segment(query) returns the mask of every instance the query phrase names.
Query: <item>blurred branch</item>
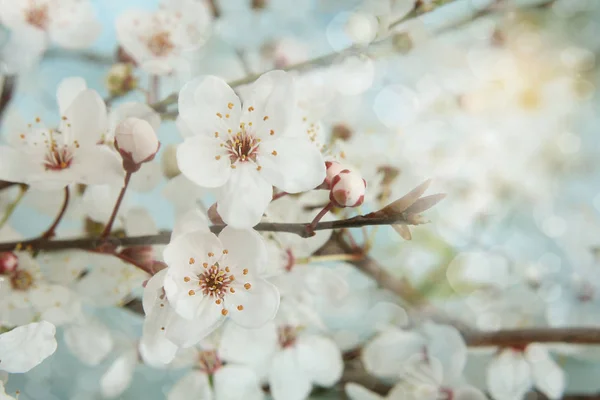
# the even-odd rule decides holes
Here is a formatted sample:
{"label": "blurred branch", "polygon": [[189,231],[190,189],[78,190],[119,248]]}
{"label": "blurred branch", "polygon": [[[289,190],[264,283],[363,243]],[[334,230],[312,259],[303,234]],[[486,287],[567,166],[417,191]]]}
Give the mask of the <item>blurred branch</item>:
{"label": "blurred branch", "polygon": [[[0,76],[0,125],[2,121],[3,117],[14,94],[16,85],[17,77],[16,75],[7,75],[5,76]],[[0,180],[0,189],[3,188],[2,183],[5,183]]]}
{"label": "blurred branch", "polygon": [[529,329],[505,330],[490,332],[468,331],[462,333],[468,346],[473,347],[495,346],[496,347],[513,347],[520,348],[531,343],[565,343],[586,345],[593,344],[600,344],[600,329],[590,328],[533,328]]}
{"label": "blurred branch", "polygon": [[60,48],[51,48],[45,52],[44,57],[46,59],[65,59],[63,58],[82,60],[94,63],[105,65],[113,65],[116,61],[114,56],[97,53],[89,51],[80,51],[68,50]]}

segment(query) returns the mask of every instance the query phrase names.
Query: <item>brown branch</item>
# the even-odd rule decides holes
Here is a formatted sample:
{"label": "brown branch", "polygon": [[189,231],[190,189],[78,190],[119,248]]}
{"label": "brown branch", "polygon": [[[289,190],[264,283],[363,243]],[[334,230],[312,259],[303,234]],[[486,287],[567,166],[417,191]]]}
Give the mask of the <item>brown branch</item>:
{"label": "brown branch", "polygon": [[[58,240],[47,242],[36,239],[14,242],[0,243],[0,252],[18,250],[22,248],[30,248],[41,251],[51,251],[69,249],[94,250],[104,243],[101,238],[85,238]],[[341,220],[320,222],[313,228],[316,231],[379,225],[404,224],[409,224],[403,215],[396,216],[372,218],[360,215],[355,217]],[[119,238],[109,237],[105,240],[122,246],[169,244],[171,232],[166,231],[155,235]],[[310,235],[307,229],[308,223],[280,223],[262,222],[253,228],[258,231],[294,233],[302,237],[309,237]],[[209,229],[214,233],[218,233],[227,225],[212,225]]]}
{"label": "brown branch", "polygon": [[493,346],[500,347],[510,347],[521,348],[531,343],[563,343],[587,345],[594,344],[600,344],[600,329],[588,328],[532,328],[528,329],[506,330],[491,332],[467,331],[462,333],[468,346],[473,347]]}

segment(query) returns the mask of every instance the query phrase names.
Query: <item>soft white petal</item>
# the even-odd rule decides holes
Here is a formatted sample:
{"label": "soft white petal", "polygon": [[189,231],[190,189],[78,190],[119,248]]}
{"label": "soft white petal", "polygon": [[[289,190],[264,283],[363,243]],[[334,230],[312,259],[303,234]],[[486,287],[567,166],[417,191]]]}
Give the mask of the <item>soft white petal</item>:
{"label": "soft white petal", "polygon": [[405,366],[408,360],[416,355],[421,354],[422,350],[425,345],[425,340],[419,335],[413,332],[409,332],[398,329],[391,329],[382,333],[364,347],[361,357],[367,371],[378,377],[385,378],[396,378]]}
{"label": "soft white petal", "polygon": [[60,285],[55,285],[43,284],[29,291],[29,298],[32,304],[40,314],[41,318],[58,326],[71,321],[81,313],[81,302],[78,296],[68,288]]}
{"label": "soft white petal", "polygon": [[261,385],[257,376],[250,368],[243,366],[230,364],[219,369],[214,375],[214,382],[215,398],[221,400],[259,400],[264,398],[264,396]]}
{"label": "soft white petal", "polygon": [[147,282],[144,288],[142,299],[142,304],[144,312],[147,315],[151,313],[157,305],[160,298],[164,293],[163,288],[164,280],[168,269],[163,269],[151,277]]}
{"label": "soft white petal", "polygon": [[62,80],[59,84],[57,91],[57,99],[61,116],[62,115],[65,115],[66,110],[70,107],[76,97],[82,92],[87,89],[87,85],[85,80],[80,77],[71,77]]}
{"label": "soft white petal", "polygon": [[0,180],[12,182],[26,182],[28,177],[28,172],[34,169],[31,164],[31,160],[29,160],[25,154],[17,150],[7,146],[0,146]]}
{"label": "soft white petal", "polygon": [[177,315],[172,315],[167,324],[166,333],[167,338],[176,345],[183,348],[187,348],[196,344],[216,330],[226,319],[221,312],[221,308],[215,305],[213,301],[209,300],[202,304],[205,308],[198,318],[192,320],[188,320]]}
{"label": "soft white petal", "polygon": [[471,386],[466,386],[454,390],[454,400],[488,400],[487,396],[483,392],[476,388]]}
{"label": "soft white petal", "polygon": [[274,400],[303,400],[307,398],[312,388],[312,385],[309,377],[301,366],[294,348],[287,348],[277,353],[273,358],[269,375],[269,384],[272,396]]}
{"label": "soft white petal", "polygon": [[260,273],[264,268],[268,260],[266,245],[264,240],[260,234],[254,230],[246,229],[243,230],[232,228],[227,225],[219,235],[219,239],[225,249],[228,249],[228,255],[224,258],[227,264],[239,268],[237,269],[247,268],[254,273]]}
{"label": "soft white petal", "polygon": [[280,136],[286,133],[295,112],[296,100],[294,80],[292,75],[282,71],[271,71],[264,74],[257,80],[253,83],[249,89],[248,95],[244,97],[244,108],[242,112],[241,122],[248,123],[252,122],[252,129],[256,136],[264,140]]}
{"label": "soft white petal", "polygon": [[124,229],[127,236],[155,235],[159,233],[158,229],[150,212],[147,208],[139,207],[135,207],[130,209],[126,212],[124,224]]}
{"label": "soft white petal", "polygon": [[23,373],[29,371],[55,352],[57,345],[55,337],[56,329],[50,322],[42,321],[21,326],[0,335],[0,369],[12,373]]}
{"label": "soft white petal", "polygon": [[142,335],[139,346],[140,353],[145,363],[151,366],[159,368],[171,362],[174,358],[179,347],[166,337],[166,326],[168,323],[170,314],[176,314],[169,305],[163,303],[162,308],[160,304],[145,318],[144,322]]}
{"label": "soft white petal", "polygon": [[211,400],[213,399],[213,395],[207,374],[201,372],[192,370],[177,382],[169,392],[167,396],[167,400],[187,400],[194,399]]}
{"label": "soft white petal", "polygon": [[[223,249],[220,241],[213,233],[200,230],[187,233],[174,237],[166,247],[163,253],[164,260],[170,267],[189,268],[190,261],[193,261],[193,265],[200,265],[206,261],[211,265],[218,260],[215,256],[209,258],[208,253],[212,253],[219,257],[222,253]],[[172,273],[169,270],[169,275]]]}
{"label": "soft white petal", "polygon": [[74,324],[65,329],[64,334],[64,339],[67,346],[72,353],[83,363],[90,366],[98,365],[109,353],[113,347],[113,340],[109,329],[97,320],[85,319],[80,323]]}
{"label": "soft white petal", "polygon": [[426,323],[423,327],[424,333],[427,339],[427,350],[429,356],[437,359],[442,365],[444,382],[451,382],[461,376],[467,360],[467,346],[462,336],[458,330],[451,326],[432,323]]}
{"label": "soft white petal", "polygon": [[345,394],[348,396],[349,400],[383,400],[383,397],[373,392],[358,384],[354,383],[349,383],[344,386]]}
{"label": "soft white petal", "polygon": [[534,385],[543,393],[552,400],[561,398],[564,392],[565,386],[565,374],[561,367],[553,360],[546,347],[542,345],[533,343],[529,345],[525,350],[525,357],[530,365],[533,377]]}
{"label": "soft white petal", "polygon": [[343,370],[343,362],[341,352],[333,340],[322,336],[312,335],[306,335],[298,338],[296,345],[295,344],[299,362],[311,381],[319,386],[330,387],[334,385],[341,377]]}
{"label": "soft white petal", "polygon": [[109,117],[110,132],[114,132],[117,125],[122,121],[128,118],[133,117],[147,121],[151,125],[155,132],[158,132],[161,122],[160,114],[146,104],[137,102],[126,102],[120,104],[111,110]]}
{"label": "soft white petal", "polygon": [[284,138],[266,141],[261,144],[257,162],[262,167],[261,174],[270,184],[284,191],[291,193],[298,193],[314,189],[324,181],[326,174],[325,163],[321,154],[315,145],[305,138]]}
{"label": "soft white petal", "polygon": [[[235,292],[227,295],[225,302],[229,312],[228,315],[234,322],[244,327],[251,328],[258,328],[274,318],[279,307],[280,297],[277,287],[271,283],[261,278],[251,280],[251,288],[247,289],[240,285]],[[237,308],[241,305],[243,309]],[[239,275],[235,279],[240,279]],[[241,279],[244,279],[242,275]]]}
{"label": "soft white petal", "polygon": [[186,233],[190,233],[195,231],[199,231],[207,233],[210,232],[208,219],[206,215],[198,210],[194,209],[187,212],[182,216],[178,218],[172,232],[172,239]]}
{"label": "soft white petal", "polygon": [[86,89],[81,92],[72,100],[71,104],[64,113],[65,119],[61,121],[61,129],[64,135],[72,140],[77,140],[81,146],[88,146],[98,143],[108,131],[108,122],[106,106],[103,100],[97,92],[90,89]]}
{"label": "soft white petal", "polygon": [[492,397],[496,400],[515,400],[522,399],[531,388],[533,384],[530,367],[524,358],[522,353],[509,349],[505,349],[500,354],[493,358],[488,367],[487,374],[487,383],[488,389]]}
{"label": "soft white petal", "polygon": [[178,166],[182,173],[189,179],[201,187],[209,187],[211,188],[223,186],[230,178],[232,174],[231,167],[231,163],[225,147],[221,147],[222,141],[218,139],[204,135],[196,135],[186,139],[177,148],[177,160]]}
{"label": "soft white petal", "polygon": [[84,148],[82,147],[76,150],[74,156],[70,169],[77,172],[75,182],[89,185],[96,184],[106,184],[118,187],[122,186],[125,173],[122,165],[122,161],[117,154],[104,145],[95,145]]}
{"label": "soft white petal", "polygon": [[270,322],[257,329],[250,329],[244,328],[233,322],[228,322],[224,327],[219,345],[219,355],[225,361],[238,364],[251,366],[261,377],[266,374],[266,370],[272,356],[279,346],[277,328],[274,323]]}
{"label": "soft white petal", "polygon": [[236,228],[249,228],[259,223],[262,216],[272,198],[272,187],[261,175],[256,169],[255,164],[238,162],[227,183],[218,191],[217,200],[217,210],[224,221],[229,225]]}
{"label": "soft white petal", "polygon": [[110,366],[101,378],[100,383],[102,395],[107,398],[115,398],[124,392],[130,385],[137,362],[137,351],[128,351],[117,358]]}
{"label": "soft white petal", "polygon": [[218,132],[221,137],[226,138],[230,129],[237,131],[239,127],[241,105],[239,99],[235,93],[223,79],[215,76],[201,76],[187,83],[180,91],[178,102],[180,115],[189,129],[191,129],[194,133],[212,137]]}

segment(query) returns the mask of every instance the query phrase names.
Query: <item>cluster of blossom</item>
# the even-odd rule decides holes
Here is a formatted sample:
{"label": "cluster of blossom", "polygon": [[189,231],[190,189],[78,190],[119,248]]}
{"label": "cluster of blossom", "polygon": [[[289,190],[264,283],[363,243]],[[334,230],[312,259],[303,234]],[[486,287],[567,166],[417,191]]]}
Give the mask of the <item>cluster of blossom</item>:
{"label": "cluster of blossom", "polygon": [[[120,398],[139,385],[139,373],[166,384],[160,395],[172,400],[195,398],[305,400],[318,388],[341,388],[350,400],[392,399],[519,400],[535,389],[551,399],[562,398],[573,370],[595,371],[596,355],[587,348],[538,344],[470,349],[457,325],[485,331],[531,327],[598,327],[597,286],[597,224],[590,209],[568,195],[565,183],[588,187],[595,163],[593,138],[580,134],[574,121],[585,120],[591,127],[598,100],[592,96],[595,40],[591,28],[573,33],[571,24],[594,19],[563,0],[523,14],[485,17],[433,38],[438,23],[425,17],[389,27],[394,21],[438,7],[443,2],[368,0],[333,17],[325,33],[334,50],[351,44],[353,50],[392,39],[391,54],[376,71],[373,59],[354,54],[333,65],[298,74],[279,70],[307,59],[313,44],[288,38],[268,43],[256,1],[239,11],[222,4],[220,19],[203,0],[165,0],[157,11],[128,11],[117,17],[118,61],[107,74],[108,103],[80,77],[63,79],[57,88],[58,116],[49,123],[42,117],[18,127],[5,115],[6,145],[0,145],[0,180],[16,184],[0,191],[0,210],[10,216],[20,201],[38,213],[60,216],[54,225],[28,247],[13,219],[0,221],[0,242],[25,243],[0,254],[0,370],[13,374],[8,382],[0,375],[0,399],[18,390],[27,398],[53,398],[36,373],[67,354],[98,373],[92,378],[79,373],[63,398]],[[51,42],[67,48],[87,47],[98,33],[87,1],[0,1],[0,22],[12,31],[0,53],[8,73],[35,64]],[[433,224],[401,246],[388,228],[364,227],[362,232],[319,229],[319,223],[385,215],[388,209],[415,226],[424,222],[419,214],[439,200],[414,204],[430,183],[415,187],[426,176],[435,176],[436,185],[453,197],[439,206]],[[159,97],[174,77],[183,79],[193,71],[191,56],[216,37],[220,45],[245,49],[244,64],[261,77],[228,82],[222,76],[239,77],[239,60],[203,65],[220,76],[200,75],[177,87],[177,96]],[[83,234],[98,239],[89,250],[37,251],[36,245]],[[161,235],[159,228],[173,228],[168,245],[121,245],[120,238]],[[151,78],[145,103],[136,99],[140,73]],[[129,332],[103,314],[109,310],[138,325]],[[382,279],[361,266],[365,259],[377,260],[386,273]],[[175,210],[175,225],[160,222],[165,198]],[[278,223],[303,225],[303,234],[267,229]],[[360,379],[365,373],[387,383],[385,392]],[[273,2],[265,11],[302,19],[302,9],[292,16]],[[451,325],[433,323],[426,317],[429,308],[436,317],[447,313]],[[405,240],[413,237],[406,225],[391,225]],[[406,286],[394,291],[384,280],[398,278]],[[346,252],[324,253],[332,243],[348,247]],[[400,40],[410,33],[410,53]],[[118,309],[136,307],[142,317]],[[580,364],[556,362],[556,355]],[[360,377],[352,374],[356,364],[362,366]],[[82,229],[64,225],[84,221]],[[137,100],[119,102],[126,95]],[[515,215],[530,225],[513,221]]]}

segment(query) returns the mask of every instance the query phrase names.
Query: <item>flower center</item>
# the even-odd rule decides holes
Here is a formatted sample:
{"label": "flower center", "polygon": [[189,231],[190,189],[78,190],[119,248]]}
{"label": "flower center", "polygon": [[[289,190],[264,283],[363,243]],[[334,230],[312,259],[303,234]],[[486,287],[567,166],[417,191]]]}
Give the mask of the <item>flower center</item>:
{"label": "flower center", "polygon": [[295,345],[298,334],[298,328],[290,325],[286,325],[278,328],[278,333],[279,343],[282,348],[286,348]]}
{"label": "flower center", "polygon": [[59,171],[67,168],[71,165],[73,158],[72,152],[68,146],[64,145],[60,147],[54,144],[49,147],[44,160],[44,166],[46,170]]}
{"label": "flower center", "polygon": [[227,140],[225,145],[228,151],[231,162],[233,163],[239,160],[243,162],[250,160],[255,162],[258,150],[260,140],[256,139],[253,135],[243,131],[239,132],[234,136]]}
{"label": "flower center", "polygon": [[198,360],[198,368],[202,371],[209,375],[213,374],[223,365],[217,354],[217,352],[213,350],[209,351],[203,351],[199,353]]}
{"label": "flower center", "polygon": [[162,57],[167,55],[173,50],[175,46],[170,38],[170,33],[166,31],[161,32],[157,33],[150,37],[147,42],[147,45],[149,49],[155,56]]}
{"label": "flower center", "polygon": [[42,30],[46,29],[49,21],[48,8],[48,4],[34,5],[29,8],[25,11],[25,18],[26,22]]}
{"label": "flower center", "polygon": [[10,278],[12,289],[17,290],[24,291],[29,289],[33,284],[34,280],[32,275],[29,272],[21,270],[17,270]]}
{"label": "flower center", "polygon": [[234,280],[234,276],[229,274],[229,268],[222,269],[217,262],[216,264],[206,269],[203,273],[198,276],[200,289],[205,296],[210,296],[219,299],[223,299],[225,296],[230,283]]}

